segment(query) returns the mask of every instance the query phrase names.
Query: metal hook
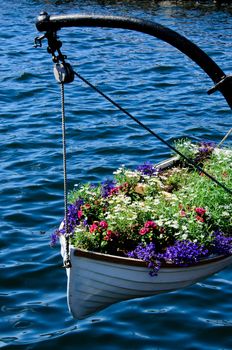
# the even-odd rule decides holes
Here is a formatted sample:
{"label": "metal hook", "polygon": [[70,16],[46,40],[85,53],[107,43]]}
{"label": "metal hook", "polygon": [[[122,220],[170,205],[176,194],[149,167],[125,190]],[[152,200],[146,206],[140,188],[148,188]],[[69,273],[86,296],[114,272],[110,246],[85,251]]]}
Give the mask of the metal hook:
{"label": "metal hook", "polygon": [[40,47],[42,47],[42,40],[46,38],[46,35],[41,35],[43,36],[36,37],[34,40],[34,46],[35,48]]}

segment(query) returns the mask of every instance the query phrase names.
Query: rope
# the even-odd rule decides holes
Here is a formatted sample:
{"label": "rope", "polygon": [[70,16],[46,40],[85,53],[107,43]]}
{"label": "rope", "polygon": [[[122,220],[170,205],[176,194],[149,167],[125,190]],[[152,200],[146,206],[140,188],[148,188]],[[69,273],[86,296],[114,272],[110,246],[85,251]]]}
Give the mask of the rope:
{"label": "rope", "polygon": [[229,136],[232,132],[232,127],[223,138],[220,142],[217,147],[219,148],[222,144]]}
{"label": "rope", "polygon": [[65,256],[64,263],[63,267],[68,268],[72,267],[71,266],[70,254],[69,247],[69,238],[68,217],[68,212],[67,191],[67,181],[66,152],[66,138],[65,117],[65,113],[64,92],[64,83],[60,83],[61,89],[61,105],[62,125],[62,136],[63,156],[63,169],[64,189],[64,215],[65,221],[64,219],[65,231]]}
{"label": "rope", "polygon": [[185,155],[170,144],[160,136],[144,124],[130,113],[113,100],[98,88],[90,82],[75,71],[74,72],[74,73],[77,77],[94,90],[108,101],[118,109],[122,112],[128,116],[138,124],[159,140],[166,145],[172,150],[186,160],[186,162],[193,166],[195,168],[200,172],[205,175],[215,183],[222,188],[228,193],[232,195],[232,190],[227,187],[222,183],[218,181],[218,180],[208,173],[197,164],[189,158],[185,156]]}

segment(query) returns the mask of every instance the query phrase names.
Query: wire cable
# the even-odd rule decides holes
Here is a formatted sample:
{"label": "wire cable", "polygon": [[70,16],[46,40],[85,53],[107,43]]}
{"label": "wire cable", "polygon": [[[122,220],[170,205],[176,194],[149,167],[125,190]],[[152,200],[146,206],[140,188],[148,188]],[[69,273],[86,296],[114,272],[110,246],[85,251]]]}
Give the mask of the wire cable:
{"label": "wire cable", "polygon": [[230,189],[207,172],[192,160],[184,155],[183,153],[178,150],[173,146],[170,144],[159,135],[144,124],[121,106],[98,88],[86,79],[81,75],[75,71],[74,72],[74,73],[77,77],[94,90],[108,101],[118,109],[122,112],[128,116],[133,120],[139,125],[146,130],[152,135],[163,143],[180,156],[189,164],[193,166],[195,168],[201,173],[205,175],[209,178],[215,183],[222,188],[228,193],[232,195],[232,190]]}
{"label": "wire cable", "polygon": [[66,163],[67,165],[66,156],[66,129],[65,125],[66,123],[65,112],[64,91],[64,83],[60,83],[61,89],[61,105],[62,125],[62,136],[63,156],[63,171],[64,191],[64,212],[65,240],[65,256],[64,263],[63,267],[67,268],[71,268],[71,263],[69,245],[69,239],[70,233],[69,235],[68,218],[68,211],[67,190],[67,168]]}

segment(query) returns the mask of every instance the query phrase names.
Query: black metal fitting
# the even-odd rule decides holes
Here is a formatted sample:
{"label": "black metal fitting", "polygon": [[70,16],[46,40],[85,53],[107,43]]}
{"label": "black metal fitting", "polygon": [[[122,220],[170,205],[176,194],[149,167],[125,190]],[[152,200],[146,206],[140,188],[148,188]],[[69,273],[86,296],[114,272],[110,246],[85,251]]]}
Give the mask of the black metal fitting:
{"label": "black metal fitting", "polygon": [[66,259],[63,264],[62,267],[68,269],[66,268],[71,268],[72,267],[71,260],[70,259]]}
{"label": "black metal fitting", "polygon": [[48,42],[48,46],[47,49],[48,53],[52,55],[54,63],[55,62],[59,62],[59,61],[63,62],[66,57],[66,56],[62,54],[60,50],[62,46],[62,41],[58,40],[57,31],[59,29],[53,28],[49,28],[49,23],[50,17],[47,12],[41,12],[37,19],[36,24],[41,22],[42,23],[47,23],[48,27],[48,28],[46,32],[43,36],[35,38],[35,43],[34,47],[41,47],[42,45],[42,40],[46,38]]}
{"label": "black metal fitting", "polygon": [[74,79],[74,72],[70,64],[66,62],[62,62],[64,63],[55,63],[54,68],[54,76],[58,83],[62,83],[66,84],[67,83],[71,83]]}
{"label": "black metal fitting", "polygon": [[41,35],[43,36],[39,36],[34,39],[34,46],[35,48],[40,47],[42,47],[42,40],[46,38],[46,35]]}
{"label": "black metal fitting", "polygon": [[47,12],[43,11],[42,11],[37,18],[36,23],[36,27],[37,25],[37,23],[42,22],[40,23],[45,23],[47,22],[48,24],[49,20],[50,17]]}
{"label": "black metal fitting", "polygon": [[[59,62],[59,61],[63,62],[65,58],[67,58],[66,56],[62,54],[60,50],[62,46],[62,42],[59,40],[56,32],[47,32],[45,35],[48,41],[48,45],[47,49],[48,53],[52,55],[53,61],[54,62]],[[56,54],[57,52],[57,56]]]}
{"label": "black metal fitting", "polygon": [[35,38],[35,43],[34,47],[42,47],[42,40],[46,38],[48,43],[47,52],[52,55],[52,59],[55,64],[54,67],[54,73],[56,80],[60,83],[71,83],[74,79],[74,73],[72,68],[70,64],[64,61],[68,57],[65,55],[63,55],[61,51],[62,43],[58,38],[57,33],[58,28],[49,26],[50,16],[45,12],[41,12],[37,19],[36,26],[38,22],[39,23],[47,24],[47,29],[46,33],[42,36]]}
{"label": "black metal fitting", "polygon": [[[53,15],[49,16],[46,12],[41,12],[37,19],[36,24],[38,31],[49,33],[55,33],[62,28],[71,27],[97,27],[118,28],[132,30],[153,36],[168,43],[186,55],[200,67],[213,81],[216,86],[208,91],[211,93],[218,89],[222,93],[230,107],[232,108],[231,79],[228,79],[222,69],[202,50],[195,44],[180,34],[168,28],[157,23],[136,18],[122,17],[118,16],[86,15],[75,14],[65,15]],[[226,80],[221,82],[222,78],[226,77]],[[59,59],[62,61],[62,55]]]}

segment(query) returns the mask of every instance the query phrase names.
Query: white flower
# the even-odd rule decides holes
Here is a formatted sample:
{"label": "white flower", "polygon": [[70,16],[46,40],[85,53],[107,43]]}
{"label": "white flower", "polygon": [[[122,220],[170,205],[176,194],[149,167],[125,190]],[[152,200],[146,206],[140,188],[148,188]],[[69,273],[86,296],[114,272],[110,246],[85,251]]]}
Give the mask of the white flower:
{"label": "white flower", "polygon": [[180,228],[179,227],[179,225],[177,221],[173,221],[170,225],[170,227],[172,227],[176,229]]}
{"label": "white flower", "polygon": [[224,217],[230,217],[231,214],[228,212],[224,211],[224,213],[223,211],[221,215]]}

